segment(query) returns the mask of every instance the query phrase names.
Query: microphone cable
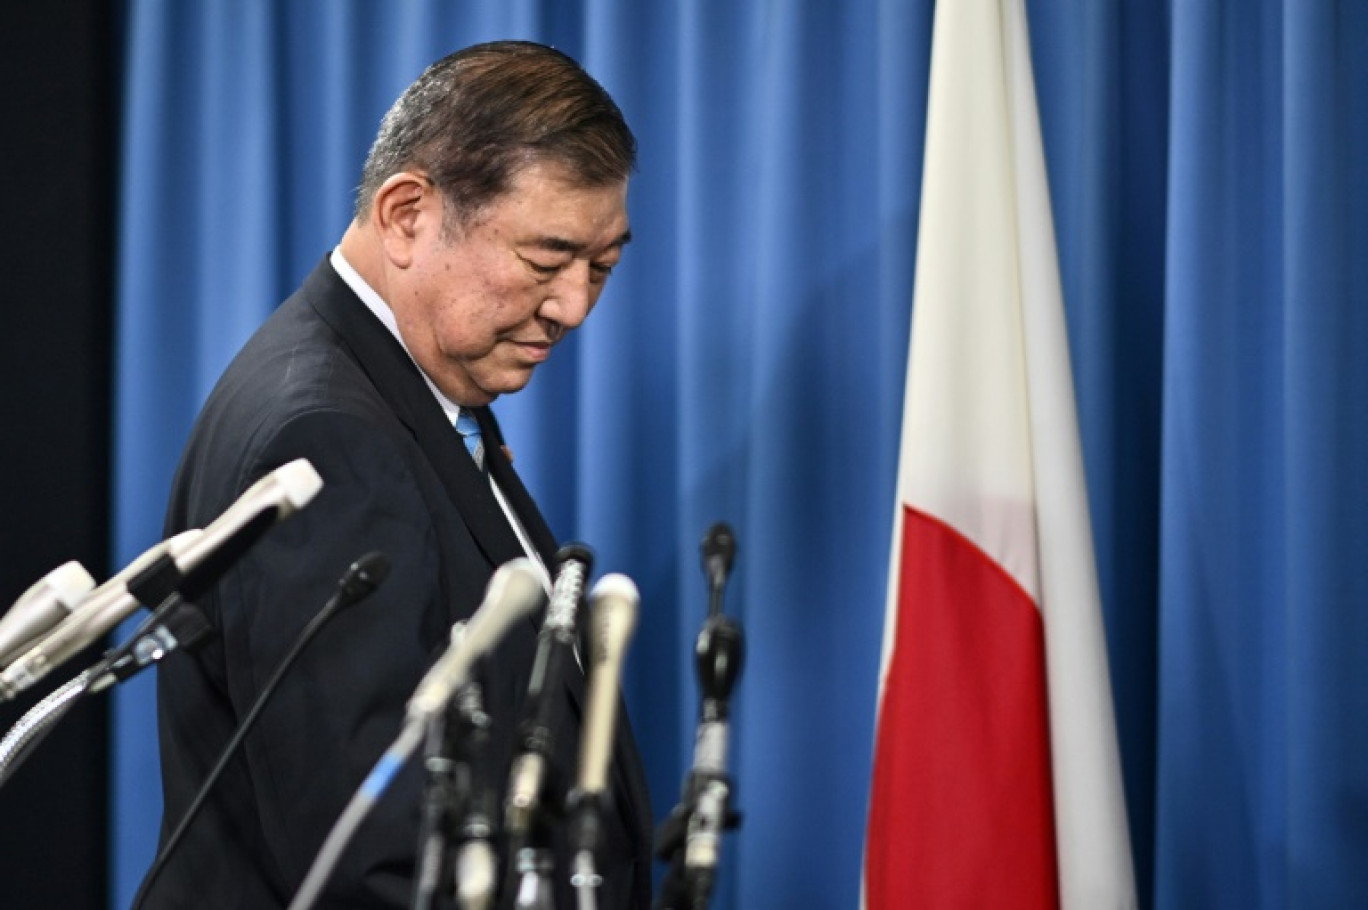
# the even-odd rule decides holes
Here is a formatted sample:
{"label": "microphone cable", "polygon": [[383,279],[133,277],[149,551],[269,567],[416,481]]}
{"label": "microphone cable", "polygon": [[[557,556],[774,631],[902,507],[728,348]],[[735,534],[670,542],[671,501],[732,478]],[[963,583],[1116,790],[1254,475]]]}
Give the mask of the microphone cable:
{"label": "microphone cable", "polygon": [[325,624],[342,609],[358,602],[370,594],[388,576],[390,565],[388,558],[378,551],[371,551],[353,562],[339,581],[336,592],[308,624],[263,687],[257,698],[192,801],[185,814],[156,857],[131,904],[131,910],[140,910],[155,882],[188,830],[190,824],[202,808],[214,785],[225,770],[288,670]]}
{"label": "microphone cable", "polygon": [[179,648],[194,650],[213,632],[200,609],[173,592],[140,626],[127,642],[107,652],[99,661],[46,696],[22,716],[0,741],[0,786],[6,783],[78,701],[127,678]]}
{"label": "microphone cable", "polygon": [[398,737],[382,755],[335,822],[314,860],[302,884],[289,905],[288,910],[307,910],[313,906],[351,838],[402,767],[406,764],[425,736],[426,728],[424,723],[411,719],[405,722]]}
{"label": "microphone cable", "polygon": [[6,782],[56,725],[88,690],[91,678],[91,671],[87,670],[50,693],[25,713],[0,741],[0,787]]}

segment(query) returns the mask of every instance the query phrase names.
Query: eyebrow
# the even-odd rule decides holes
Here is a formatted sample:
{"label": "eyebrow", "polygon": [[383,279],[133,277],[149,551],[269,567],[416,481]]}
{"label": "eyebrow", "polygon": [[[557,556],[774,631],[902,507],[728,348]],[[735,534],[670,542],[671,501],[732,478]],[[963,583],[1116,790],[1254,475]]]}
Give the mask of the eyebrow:
{"label": "eyebrow", "polygon": [[[542,236],[532,241],[530,245],[549,251],[576,254],[580,253],[586,248],[586,244],[555,236]],[[608,249],[625,247],[632,239],[631,231],[627,230],[621,235],[608,245]]]}

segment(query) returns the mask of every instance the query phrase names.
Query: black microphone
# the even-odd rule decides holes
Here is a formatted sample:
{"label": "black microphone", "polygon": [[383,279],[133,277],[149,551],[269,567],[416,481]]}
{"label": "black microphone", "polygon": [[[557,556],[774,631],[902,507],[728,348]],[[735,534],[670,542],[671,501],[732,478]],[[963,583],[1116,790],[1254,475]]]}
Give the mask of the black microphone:
{"label": "black microphone", "polygon": [[735,542],[727,525],[719,523],[710,530],[701,547],[704,572],[709,579],[711,608],[695,643],[695,664],[701,695],[700,713],[692,766],[686,779],[684,798],[662,825],[657,836],[657,856],[671,862],[655,907],[667,910],[707,907],[719,862],[721,831],[736,826],[740,818],[729,807],[731,784],[726,772],[731,696],[742,671],[745,657],[744,635],[740,624],[720,612],[721,593],[735,553]]}
{"label": "black microphone", "polygon": [[708,895],[718,861],[721,831],[732,824],[727,806],[731,788],[725,773],[729,734],[729,706],[731,693],[740,675],[744,661],[744,638],[740,625],[726,616],[714,616],[707,621],[697,640],[695,654],[702,700],[691,775],[695,806],[687,829],[684,864],[686,872],[695,882],[696,893]]}
{"label": "black microphone", "polygon": [[[487,752],[492,720],[484,711],[481,685],[473,681],[466,683],[455,696],[440,731],[429,728],[429,739],[440,736],[443,742],[440,752],[427,756],[428,790],[425,794],[414,890],[410,910],[430,909],[439,890],[451,883],[451,868],[454,864],[454,894],[460,910],[489,910],[493,907],[498,881],[498,860],[494,845],[498,799],[489,780]],[[448,841],[457,845],[451,863]]]}
{"label": "black microphone", "polygon": [[574,659],[577,613],[593,561],[593,552],[584,545],[571,543],[561,548],[557,555],[557,572],[533,663],[524,715],[518,734],[518,751],[511,767],[505,804],[505,829],[514,840],[526,836],[542,806],[541,796],[548,774],[548,765],[554,745],[551,721],[566,661]]}
{"label": "black microphone", "polygon": [[709,616],[716,616],[722,611],[722,593],[731,570],[736,552],[736,541],[731,529],[725,522],[717,522],[710,528],[701,543],[701,552],[704,570],[709,586]]}
{"label": "black microphone", "polygon": [[46,674],[112,629],[144,604],[161,604],[175,592],[193,602],[233,564],[272,524],[289,516],[313,499],[323,482],[307,459],[297,459],[265,475],[204,530],[187,531],[148,550],[125,570],[92,592],[70,615],[0,674],[0,700],[10,699],[40,681]]}
{"label": "black microphone", "polygon": [[156,880],[206,800],[211,790],[244,740],[288,670],[325,624],[340,611],[364,599],[382,583],[390,571],[390,562],[383,553],[372,551],[353,562],[338,582],[337,590],[308,624],[268,680],[203,783],[173,833],[169,836],[142,883],[131,905],[134,910],[141,907]]}

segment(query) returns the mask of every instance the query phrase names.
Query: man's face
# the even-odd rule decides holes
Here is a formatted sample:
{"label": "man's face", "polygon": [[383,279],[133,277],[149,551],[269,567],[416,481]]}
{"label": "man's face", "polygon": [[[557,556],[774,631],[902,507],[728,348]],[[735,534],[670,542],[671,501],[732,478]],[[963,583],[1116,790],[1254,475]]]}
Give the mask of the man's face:
{"label": "man's face", "polygon": [[460,405],[480,405],[526,386],[535,367],[546,359],[552,346],[583,321],[596,302],[629,237],[626,207],[627,181],[605,187],[577,187],[557,165],[533,163],[514,178],[510,191],[485,207],[468,224],[444,231],[434,229],[432,220],[415,239],[411,264],[391,287],[391,305],[411,355],[444,394]]}

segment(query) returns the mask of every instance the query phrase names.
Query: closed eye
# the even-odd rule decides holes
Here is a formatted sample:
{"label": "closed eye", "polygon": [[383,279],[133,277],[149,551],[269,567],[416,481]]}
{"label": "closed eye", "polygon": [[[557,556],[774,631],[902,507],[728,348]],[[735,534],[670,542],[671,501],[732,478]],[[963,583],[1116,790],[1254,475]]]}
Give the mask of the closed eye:
{"label": "closed eye", "polygon": [[567,263],[558,261],[551,262],[536,260],[523,256],[518,256],[540,280],[548,280],[553,277],[563,269]]}

